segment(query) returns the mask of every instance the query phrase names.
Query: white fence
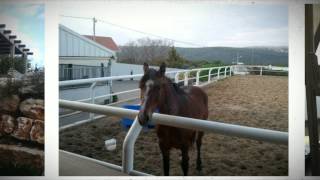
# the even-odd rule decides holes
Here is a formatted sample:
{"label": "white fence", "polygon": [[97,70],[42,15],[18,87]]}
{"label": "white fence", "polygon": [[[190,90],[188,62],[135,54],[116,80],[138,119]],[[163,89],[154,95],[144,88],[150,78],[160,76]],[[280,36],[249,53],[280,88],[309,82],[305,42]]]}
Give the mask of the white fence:
{"label": "white fence", "polygon": [[[192,84],[197,86],[202,84],[206,84],[228,77],[232,75],[232,73],[237,74],[247,74],[252,73],[262,75],[266,73],[266,72],[270,73],[271,72],[276,73],[280,72],[289,73],[287,68],[271,66],[259,66],[239,65],[245,68],[237,68],[238,64],[233,66],[225,66],[206,68],[200,68],[196,69],[184,70],[172,71],[166,72],[166,76],[170,78],[174,79],[175,83],[183,83],[183,85],[192,85]],[[78,85],[85,84],[90,84],[89,92],[90,96],[89,98],[75,100],[81,102],[85,102],[95,104],[95,102],[99,100],[100,103],[105,98],[112,99],[112,96],[117,95],[139,92],[141,90],[138,88],[124,91],[116,92],[98,96],[95,95],[95,88],[98,83],[103,83],[108,82],[112,84],[112,80],[130,80],[133,78],[141,78],[144,74],[137,74],[133,75],[127,75],[106,77],[85,79],[72,80],[68,81],[59,81],[59,87]],[[85,119],[73,124],[77,125],[103,117],[104,116],[99,116],[95,117],[93,113],[91,113],[89,119]],[[82,113],[80,110],[75,112],[69,113],[61,115],[60,117],[67,117]],[[125,102],[138,99],[138,97],[134,97],[130,98],[121,100],[117,103]],[[74,125],[67,125],[69,126],[61,127],[61,129],[67,128]]]}
{"label": "white fence", "polygon": [[[207,120],[202,120],[177,116],[167,115],[163,114],[153,113],[152,118],[153,123],[161,124],[176,127],[183,128],[221,134],[232,136],[247,138],[256,140],[269,142],[287,145],[288,141],[288,132],[283,132],[271,130],[235,125],[223,123]],[[135,175],[146,175],[145,173],[141,173],[137,171],[134,171],[133,167],[134,155],[134,145],[143,127],[139,123],[137,119],[138,111],[115,107],[98,105],[64,100],[59,100],[60,107],[77,110],[115,116],[135,118],[133,123],[127,134],[123,143],[122,164],[122,171],[128,174]],[[114,166],[107,166],[110,168],[114,168]]]}
{"label": "white fence", "polygon": [[[85,83],[91,83],[91,104],[79,102],[63,100],[59,100],[59,104],[61,108],[64,108],[76,110],[80,112],[90,112],[91,114],[90,119],[85,121],[86,122],[94,119],[93,113],[123,117],[128,117],[135,118],[135,120],[128,132],[125,138],[123,146],[122,166],[121,167],[106,163],[104,165],[116,170],[121,170],[130,175],[149,175],[145,173],[136,171],[133,169],[134,153],[134,145],[143,127],[138,123],[137,118],[138,111],[109,106],[95,105],[94,102],[96,97],[93,96],[94,88],[97,83],[118,79],[125,79],[142,76],[142,74],[133,75],[99,78],[68,81],[63,81],[58,85],[62,86],[75,85]],[[288,141],[288,132],[283,132],[270,130],[223,123],[212,121],[189,118],[155,113],[151,116],[154,123],[177,127],[216,133],[233,136],[280,144],[287,145]],[[167,72],[175,74],[175,83],[183,82],[185,86],[188,85],[190,80],[195,80],[195,85],[200,86],[204,86],[216,80],[226,77],[231,76],[233,67],[231,66],[225,66],[221,67],[205,68],[198,69],[186,70],[174,72]],[[105,96],[110,96],[116,94],[125,93],[127,92],[118,92]],[[260,75],[262,76],[263,66],[259,66],[261,71]],[[200,74],[204,71],[208,71],[208,74],[202,75]],[[207,81],[204,82],[200,79],[207,77]],[[132,91],[139,91],[139,89],[129,90]],[[61,130],[66,128],[62,127]]]}
{"label": "white fence", "polygon": [[[209,83],[214,80],[218,80],[226,77],[231,76],[232,66],[221,66],[223,67],[203,68],[187,70],[171,71],[165,73],[170,78],[174,79],[175,83],[183,83],[184,85],[188,85],[193,82],[196,86],[205,83]],[[98,83],[111,82],[112,87],[112,80],[129,80],[133,78],[141,78],[144,74],[138,74],[134,75],[128,75],[107,77],[84,79],[73,80],[67,81],[59,81],[59,87],[78,85],[85,84],[90,84],[89,92],[90,94],[90,98],[76,100],[82,102],[86,102],[90,103],[95,104],[96,100],[104,99],[107,98],[111,99],[113,95],[127,94],[125,93],[139,92],[140,90],[139,88],[118,92],[108,94],[99,96],[95,96],[95,88]],[[89,119],[83,120],[74,124],[77,125],[96,119],[103,117],[101,116],[94,117],[96,116],[91,112]],[[65,114],[59,117],[65,117],[75,115],[81,113],[81,111],[77,111],[71,113]],[[139,97],[134,97],[127,99],[122,100],[119,102],[124,102],[136,99]],[[208,74],[203,75],[199,74],[204,71],[208,71]],[[201,79],[207,77],[207,80],[203,82]],[[67,128],[73,125],[69,125],[61,128]]]}
{"label": "white fence", "polygon": [[[134,64],[120,63],[115,61],[111,61],[111,76],[116,76],[136,74],[142,74],[143,72],[143,65]],[[180,71],[184,69],[172,68],[166,68],[167,73],[168,72],[173,71]],[[157,68],[159,67],[152,66],[148,66],[151,68]],[[139,80],[139,77],[135,78],[133,79],[135,80]]]}
{"label": "white fence", "polygon": [[266,66],[248,65],[244,65],[238,64],[240,65],[233,65],[233,70],[234,74],[246,75],[247,74],[257,74],[261,75],[273,73],[273,74],[278,73],[278,75],[283,74],[283,75],[287,75],[288,71],[288,67],[284,67],[270,66],[272,65]]}

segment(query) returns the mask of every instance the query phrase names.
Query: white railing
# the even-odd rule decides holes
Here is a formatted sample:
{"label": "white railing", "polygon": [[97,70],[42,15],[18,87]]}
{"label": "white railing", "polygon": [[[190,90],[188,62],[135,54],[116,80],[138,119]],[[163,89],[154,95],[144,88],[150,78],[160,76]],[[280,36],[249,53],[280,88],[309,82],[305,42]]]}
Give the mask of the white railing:
{"label": "white railing", "polygon": [[[284,132],[243,126],[223,123],[207,120],[203,120],[191,118],[176,116],[161,114],[157,113],[153,113],[151,122],[153,123],[176,127],[190,129],[194,130],[220,134],[239,137],[280,144],[287,145],[288,143],[288,133]],[[126,117],[135,118],[133,123],[127,134],[123,143],[122,164],[122,172],[126,173],[130,175],[149,175],[142,172],[135,171],[133,168],[134,154],[134,145],[143,127],[139,123],[137,119],[138,111],[115,107],[91,104],[86,103],[63,100],[59,100],[60,107],[65,108],[100,114],[110,115],[122,117]],[[114,168],[114,164],[109,166],[106,163],[105,165],[116,170],[119,170],[119,168]]]}
{"label": "white railing", "polygon": [[[98,82],[102,82],[119,79],[128,79],[142,76],[142,74],[132,75],[110,77],[89,79],[66,81],[60,82],[60,86],[76,85],[86,83],[91,83],[90,89],[91,97],[89,100],[92,104],[65,100],[59,100],[59,104],[61,108],[76,110],[78,112],[90,112],[92,115],[89,119],[93,120],[93,113],[105,115],[112,115],[122,117],[136,118],[133,123],[127,134],[123,143],[123,147],[122,166],[116,166],[105,162],[104,165],[116,170],[120,170],[130,175],[150,175],[145,173],[137,171],[133,169],[134,153],[134,145],[143,127],[138,123],[137,118],[138,111],[109,106],[95,105],[94,102],[96,97],[93,96],[94,88]],[[152,117],[152,122],[154,123],[177,127],[190,129],[239,137],[280,144],[287,145],[288,141],[288,133],[278,131],[228,124],[207,120],[203,120],[169,115],[154,113]],[[195,80],[195,85],[202,86],[209,84],[212,80],[212,75],[217,80],[223,77],[231,76],[233,68],[232,66],[225,66],[221,67],[205,68],[171,72],[167,72],[174,74],[175,83],[184,82],[184,85],[188,85],[190,80]],[[253,66],[260,68],[260,76],[267,66]],[[206,83],[200,83],[200,78],[209,77]],[[201,71],[208,70],[208,75],[200,76]],[[138,89],[124,91],[123,93],[140,90]],[[105,95],[110,96],[122,93],[122,92]],[[195,76],[190,76],[192,72],[195,72]],[[183,73],[183,78],[178,76]],[[212,73],[213,69],[217,72]],[[82,123],[76,122],[77,125]],[[88,120],[83,121],[88,123]],[[103,116],[99,116],[100,119]],[[65,128],[60,128],[61,130]]]}
{"label": "white railing", "polygon": [[[249,65],[234,65],[232,66],[225,66],[205,68],[192,69],[188,70],[172,71],[166,73],[166,75],[172,78],[177,83],[182,83],[189,86],[190,80],[195,81],[194,85],[198,86],[202,84],[210,83],[214,80],[218,80],[232,75],[232,71],[235,75],[238,73],[233,71],[240,70],[236,67],[244,67],[244,70],[242,70],[242,74],[248,74],[254,72],[257,74],[263,75],[263,72],[288,72],[288,68],[286,67],[267,66]],[[65,81],[60,81],[59,84],[60,87],[71,86],[76,85],[87,84],[91,85],[89,90],[90,96],[89,98],[76,100],[76,101],[81,102],[86,102],[95,104],[96,100],[107,99],[112,99],[112,96],[125,94],[139,92],[139,88],[118,92],[106,94],[106,95],[95,96],[95,88],[98,83],[112,82],[112,80],[129,80],[133,78],[139,78],[143,76],[143,74],[138,74],[134,75],[128,75],[107,77],[84,79],[73,80]],[[103,117],[101,116],[95,117],[93,113],[90,112],[89,119],[85,119],[78,122],[73,125],[78,125]],[[81,111],[67,113],[60,116],[62,118],[82,113]],[[120,103],[134,100],[138,99],[138,95],[127,99],[121,100],[115,103]],[[208,71],[208,74],[204,75],[200,75],[202,71]],[[201,83],[201,78],[207,78],[207,81]],[[72,125],[68,125],[64,127],[60,127],[62,129],[74,126]],[[109,105],[114,104],[113,102]]]}
{"label": "white railing", "polygon": [[253,73],[261,75],[263,75],[264,72],[271,73],[288,73],[288,67],[283,67],[271,66],[251,65],[233,65],[233,69],[235,74],[248,74]]}
{"label": "white railing", "polygon": [[[166,72],[166,75],[174,79],[175,83],[179,83],[183,82],[185,85],[189,85],[189,80],[195,80],[195,85],[200,85],[201,79],[208,77],[208,80],[201,84],[211,83],[215,76],[215,81],[232,75],[232,66],[221,66],[219,67],[203,68],[193,69],[187,70],[173,71]],[[89,92],[90,94],[90,98],[75,100],[81,102],[86,102],[94,104],[97,99],[103,99],[108,98],[112,99],[112,96],[117,95],[136,92],[138,92],[141,90],[139,88],[125,91],[112,93],[100,96],[95,96],[95,88],[98,83],[109,82],[113,80],[124,80],[128,79],[129,80],[133,78],[142,77],[144,74],[138,74],[134,75],[127,75],[119,76],[105,77],[97,78],[83,79],[64,81],[59,81],[59,87],[71,86],[85,84],[90,84]],[[90,113],[89,118],[81,121],[86,122],[96,119],[93,113]],[[64,117],[75,115],[81,113],[81,111],[74,112],[62,115]],[[200,76],[201,72],[208,70],[208,74]],[[138,97],[130,98],[130,100],[137,99]],[[218,72],[212,73],[214,69]],[[193,72],[195,76],[190,76]],[[76,125],[82,124],[77,122]],[[71,127],[70,125],[66,127]],[[98,117],[101,118],[101,116]]]}

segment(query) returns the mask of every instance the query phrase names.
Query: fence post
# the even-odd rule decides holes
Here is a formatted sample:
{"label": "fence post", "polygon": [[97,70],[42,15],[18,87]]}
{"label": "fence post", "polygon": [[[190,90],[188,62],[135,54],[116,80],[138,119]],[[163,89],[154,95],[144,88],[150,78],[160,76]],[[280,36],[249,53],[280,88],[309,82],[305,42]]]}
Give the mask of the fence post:
{"label": "fence post", "polygon": [[230,69],[229,74],[230,77],[232,75],[232,71],[233,67],[231,66],[228,68]]}
{"label": "fence post", "polygon": [[137,138],[138,138],[140,131],[141,133],[142,127],[138,120],[138,116],[137,116],[134,121],[125,138],[123,144],[123,149],[122,155],[123,153],[122,161],[122,165],[123,169],[122,170],[123,172],[128,174],[133,170],[134,156],[134,146]]}
{"label": "fence post", "polygon": [[179,73],[178,71],[175,75],[175,83],[177,83],[178,85],[179,81]]}
{"label": "fence post", "polygon": [[198,70],[196,74],[196,85],[199,85],[199,81],[200,71],[202,70]]}
{"label": "fence post", "polygon": [[260,77],[262,75],[262,71],[263,67],[261,65],[260,72]]}
{"label": "fence post", "polygon": [[[95,93],[94,89],[95,91],[96,82],[92,83],[92,85],[90,87],[91,102],[93,105],[95,102]],[[94,117],[94,113],[90,113],[89,117],[90,115],[90,120],[93,120]]]}
{"label": "fence post", "polygon": [[224,77],[226,78],[227,71],[227,67],[224,67],[225,71],[224,72]]}
{"label": "fence post", "polygon": [[185,76],[184,82],[184,86],[187,86],[188,84],[188,73],[190,72],[185,72],[184,76]]}
{"label": "fence post", "polygon": [[221,67],[219,67],[218,70],[217,74],[218,72],[217,77],[218,81],[220,77],[220,73]]}
{"label": "fence post", "polygon": [[208,78],[208,82],[212,81],[211,80],[211,71],[215,68],[211,68],[210,70],[209,68]]}

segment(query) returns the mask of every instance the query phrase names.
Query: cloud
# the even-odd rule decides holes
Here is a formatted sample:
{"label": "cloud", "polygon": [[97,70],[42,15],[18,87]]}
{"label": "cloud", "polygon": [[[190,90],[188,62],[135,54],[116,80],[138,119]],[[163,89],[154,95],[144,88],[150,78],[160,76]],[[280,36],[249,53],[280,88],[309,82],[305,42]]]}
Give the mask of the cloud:
{"label": "cloud", "polygon": [[[282,30],[288,27],[287,6],[283,5],[253,5],[245,3],[241,4],[231,4],[211,2],[183,2],[176,1],[170,2],[166,1],[148,2],[144,1],[126,2],[120,2],[108,1],[106,2],[94,2],[90,3],[86,2],[64,2],[60,4],[60,13],[64,15],[87,17],[94,17],[101,19],[123,26],[138,30],[155,34],[177,40],[190,42],[194,44],[223,46],[234,46],[269,45],[280,45],[287,44],[288,38],[288,30]],[[158,38],[148,35],[126,30],[122,28],[116,28],[110,25],[105,25],[101,22],[98,22],[96,28],[97,35],[111,36],[116,40],[118,44],[124,44],[128,41],[143,37]],[[61,23],[75,30],[81,34],[92,34],[92,21],[83,19],[61,18]],[[189,44],[175,43],[179,46],[192,46]]]}
{"label": "cloud", "polygon": [[43,7],[43,5],[35,4],[18,4],[20,5],[15,5],[13,8],[14,12],[19,14],[23,16],[40,17],[44,17],[40,15],[42,14],[40,13],[39,15],[39,10],[40,12]]}
{"label": "cloud", "polygon": [[0,12],[0,14],[1,20],[0,18],[1,24],[5,24],[6,25],[6,29],[10,29],[11,30],[15,33],[18,32],[19,34],[18,29],[19,21],[16,17],[10,16],[9,16],[6,14],[2,12]]}
{"label": "cloud", "polygon": [[30,49],[30,52],[33,52],[33,55],[28,57],[33,61],[30,63],[34,64],[38,64],[38,66],[42,66],[43,65],[44,57],[44,47],[41,47],[41,44],[33,39],[30,35],[24,33],[22,34],[21,35],[21,39],[28,49]]}

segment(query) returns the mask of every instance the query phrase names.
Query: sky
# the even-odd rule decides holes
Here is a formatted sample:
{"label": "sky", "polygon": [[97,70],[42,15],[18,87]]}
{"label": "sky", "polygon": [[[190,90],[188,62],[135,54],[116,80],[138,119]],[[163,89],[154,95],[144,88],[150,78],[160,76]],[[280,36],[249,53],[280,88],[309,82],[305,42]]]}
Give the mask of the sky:
{"label": "sky", "polygon": [[[284,4],[278,4],[226,3],[207,1],[189,1],[185,2],[179,1],[122,1],[78,2],[65,1],[60,3],[60,23],[72,29],[81,34],[93,35],[93,19],[87,19],[64,17],[69,16],[93,18],[93,16],[106,22],[97,21],[96,26],[96,35],[112,37],[118,45],[123,45],[131,41],[146,37],[154,39],[160,38],[149,34],[142,34],[125,28],[128,28],[153,34],[166,38],[175,40],[174,46],[185,47],[208,47],[215,46],[238,47],[261,46],[288,46],[288,7]],[[104,22],[112,23],[119,26],[110,25]]]}
{"label": "sky", "polygon": [[28,47],[33,54],[34,55],[29,55],[28,58],[34,67],[36,63],[38,67],[44,67],[44,4],[16,3],[8,3],[0,2],[0,24],[5,24],[7,29],[12,31],[12,35],[16,35],[18,40],[22,40],[22,44],[25,44],[27,49]]}

